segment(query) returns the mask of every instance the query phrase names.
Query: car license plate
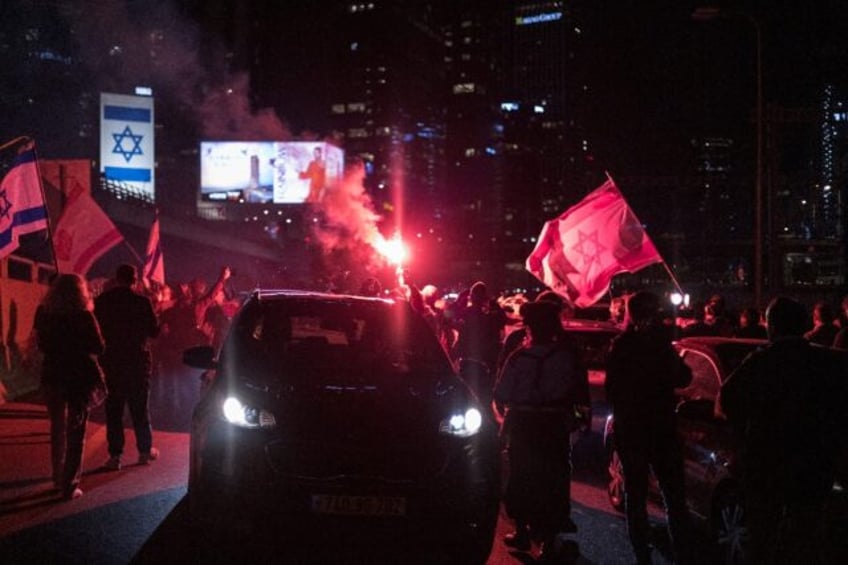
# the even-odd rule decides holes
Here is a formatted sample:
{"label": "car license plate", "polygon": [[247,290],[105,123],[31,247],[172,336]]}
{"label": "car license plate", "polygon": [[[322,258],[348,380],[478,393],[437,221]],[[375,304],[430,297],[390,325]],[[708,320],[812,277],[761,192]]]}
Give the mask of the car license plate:
{"label": "car license plate", "polygon": [[382,496],[360,496],[317,494],[312,495],[311,506],[312,512],[318,514],[350,515],[355,516],[404,516],[406,512],[406,498],[402,497]]}

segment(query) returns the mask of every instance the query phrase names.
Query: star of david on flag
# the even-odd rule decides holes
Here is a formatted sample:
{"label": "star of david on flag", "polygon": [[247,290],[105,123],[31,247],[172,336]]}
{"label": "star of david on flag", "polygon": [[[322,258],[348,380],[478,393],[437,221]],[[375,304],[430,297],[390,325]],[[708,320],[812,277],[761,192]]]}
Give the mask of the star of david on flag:
{"label": "star of david on flag", "polygon": [[[121,133],[113,133],[112,135],[115,141],[115,145],[112,152],[123,156],[128,164],[135,155],[143,155],[140,145],[143,135],[134,135],[129,126],[126,126]],[[128,150],[126,141],[128,138],[130,147]]]}
{"label": "star of david on flag", "polygon": [[0,184],[0,258],[6,257],[19,247],[19,237],[25,234],[47,229],[47,211],[43,197],[34,145],[31,144],[16,156],[9,170]]}
{"label": "star of david on flag", "polygon": [[635,272],[651,264],[663,262],[661,256],[612,180],[607,181],[558,217],[545,223],[535,248],[526,261],[525,268],[543,283],[578,307],[588,307],[598,301],[608,290],[613,276],[625,272]]}

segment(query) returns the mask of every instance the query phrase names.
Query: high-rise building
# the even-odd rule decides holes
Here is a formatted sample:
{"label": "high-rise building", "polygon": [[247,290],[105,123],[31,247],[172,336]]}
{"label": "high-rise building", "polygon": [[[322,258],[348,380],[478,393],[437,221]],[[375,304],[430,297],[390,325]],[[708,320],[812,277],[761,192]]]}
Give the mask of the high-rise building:
{"label": "high-rise building", "polygon": [[586,82],[583,64],[583,30],[577,13],[563,1],[513,1],[504,15],[503,64],[500,107],[504,126],[503,137],[506,173],[504,204],[507,209],[530,220],[526,229],[537,230],[541,220],[552,217],[580,199],[598,178],[586,178],[592,159],[591,146],[583,120],[590,87]]}

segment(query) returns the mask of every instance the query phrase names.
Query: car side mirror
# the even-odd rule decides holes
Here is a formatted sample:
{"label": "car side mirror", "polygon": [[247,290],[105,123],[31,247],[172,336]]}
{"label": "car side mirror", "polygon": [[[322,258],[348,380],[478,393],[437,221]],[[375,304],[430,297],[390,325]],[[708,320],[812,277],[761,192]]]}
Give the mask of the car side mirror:
{"label": "car side mirror", "polygon": [[186,349],[183,353],[183,363],[193,368],[209,370],[217,368],[217,363],[215,359],[215,354],[213,346],[197,346]]}
{"label": "car side mirror", "polygon": [[715,402],[710,399],[694,399],[690,400],[684,400],[678,404],[676,411],[679,417],[692,420],[708,422],[715,420]]}

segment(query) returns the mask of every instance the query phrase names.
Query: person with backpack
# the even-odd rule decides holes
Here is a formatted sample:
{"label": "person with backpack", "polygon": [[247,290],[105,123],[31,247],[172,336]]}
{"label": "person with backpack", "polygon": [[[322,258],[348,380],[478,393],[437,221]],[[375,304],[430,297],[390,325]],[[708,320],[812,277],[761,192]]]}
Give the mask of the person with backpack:
{"label": "person with backpack", "polygon": [[504,498],[506,512],[514,521],[516,529],[503,540],[506,545],[522,551],[530,551],[532,539],[541,541],[541,559],[556,557],[555,541],[559,533],[576,533],[576,526],[570,517],[571,433],[589,421],[589,391],[587,371],[581,364],[576,350],[568,340],[562,328],[558,304],[546,301],[522,304],[521,313],[530,341],[512,353],[506,361],[494,388],[494,405],[499,414],[503,416],[502,433],[508,456],[508,478]]}

